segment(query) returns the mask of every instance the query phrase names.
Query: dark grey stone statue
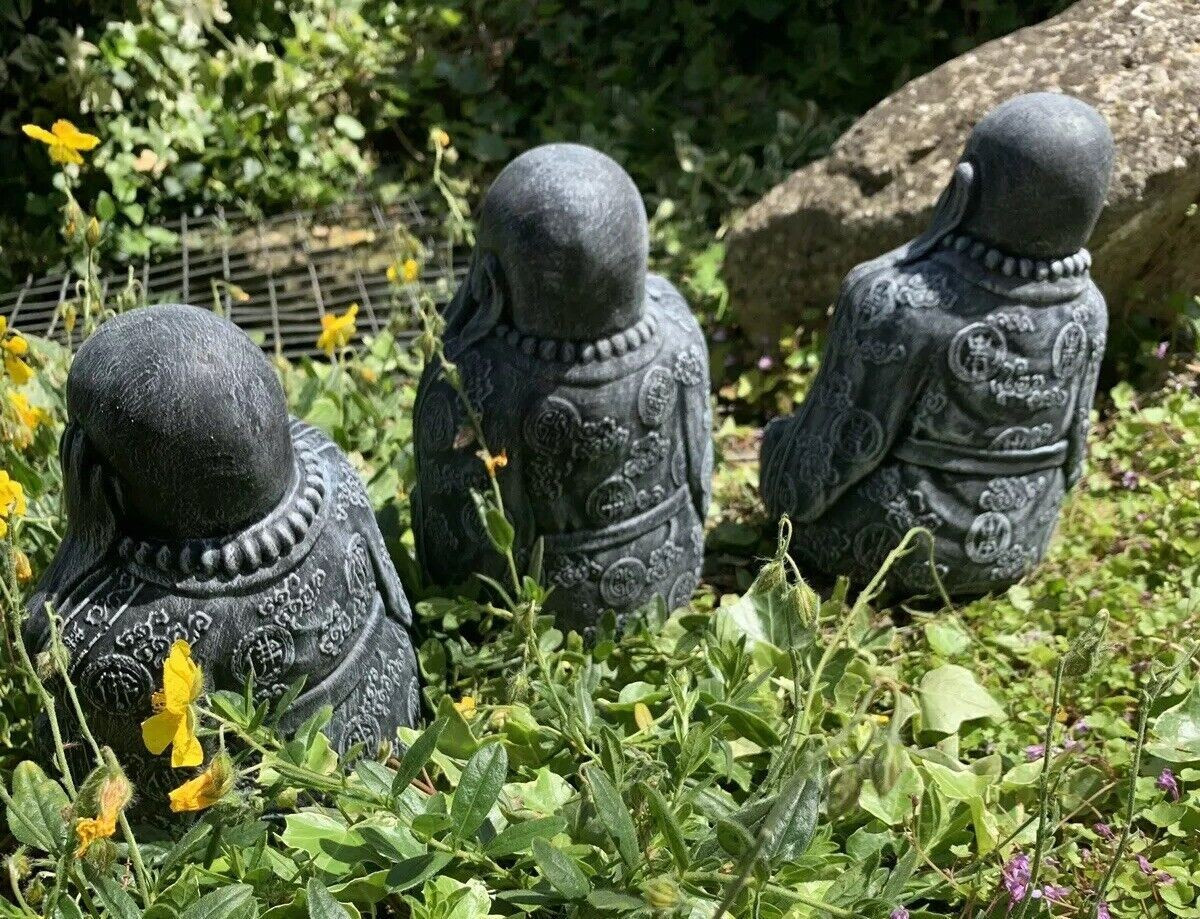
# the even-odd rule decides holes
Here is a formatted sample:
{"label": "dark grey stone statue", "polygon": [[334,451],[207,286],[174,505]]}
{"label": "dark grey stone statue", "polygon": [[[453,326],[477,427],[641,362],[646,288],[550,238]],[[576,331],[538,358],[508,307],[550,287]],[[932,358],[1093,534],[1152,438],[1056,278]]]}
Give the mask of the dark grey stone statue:
{"label": "dark grey stone statue", "polygon": [[[1104,117],[1071,96],[1040,93],[1016,97],[992,110],[975,128],[925,235],[852,270],[843,283],[821,369],[797,414],[769,424],[762,449],[762,493],[771,513],[796,520],[794,550],[807,570],[865,581],[911,527],[922,526],[933,532],[937,569],[950,593],[979,594],[1010,586],[1043,557],[1066,491],[1079,479],[1107,325],[1106,303],[1088,274],[1092,258],[1084,247],[1103,206],[1115,149]],[[935,587],[926,549],[907,555],[890,584],[900,594],[924,594]]]}
{"label": "dark grey stone statue", "polygon": [[374,748],[403,725],[415,725],[421,712],[416,662],[407,631],[412,615],[361,482],[341,451],[319,431],[289,418],[281,385],[263,353],[231,322],[190,305],[139,308],[108,321],[80,348],[70,371],[67,388],[69,421],[60,445],[68,523],[65,539],[30,603],[26,637],[34,650],[47,642],[46,602],[58,612],[73,675],[97,737],[112,746],[142,785],[179,785],[166,756],[150,757],[142,743],[139,724],[151,714],[151,693],[162,686],[162,662],[175,639],[188,639],[210,687],[240,690],[252,675],[259,699],[276,698],[300,676],[308,681],[281,726],[293,729],[326,703],[334,708],[330,736],[339,751],[361,741]]}
{"label": "dark grey stone statue", "polygon": [[[477,243],[468,276],[447,309],[446,353],[459,369],[492,451],[506,451],[509,465],[499,472],[505,502],[517,534],[518,555],[526,559],[538,537],[544,538],[544,571],[560,626],[586,632],[608,608],[621,618],[659,594],[674,608],[687,602],[698,580],[702,559],[702,524],[710,497],[712,453],[707,350],[697,323],[679,293],[665,279],[647,274],[648,232],[643,201],[629,176],[609,157],[584,146],[556,143],[531,150],[507,165],[486,195],[479,218]],[[417,480],[413,511],[418,556],[430,580],[441,585],[461,585],[476,571],[504,579],[504,569],[482,530],[469,490],[488,487],[476,445],[455,443],[466,418],[462,404],[437,367],[430,367],[419,382],[415,424]]]}

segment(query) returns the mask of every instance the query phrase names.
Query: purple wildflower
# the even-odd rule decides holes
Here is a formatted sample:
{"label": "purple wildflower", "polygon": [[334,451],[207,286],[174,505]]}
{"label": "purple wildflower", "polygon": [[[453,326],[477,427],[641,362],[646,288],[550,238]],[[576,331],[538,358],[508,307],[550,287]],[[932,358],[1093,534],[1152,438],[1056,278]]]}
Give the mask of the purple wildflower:
{"label": "purple wildflower", "polygon": [[1096,919],[1112,919],[1109,907],[1106,901],[1101,901],[1098,905],[1096,915]]}
{"label": "purple wildflower", "polygon": [[1072,724],[1070,730],[1074,733],[1078,734],[1087,733],[1090,729],[1084,718],[1080,718]]}
{"label": "purple wildflower", "polygon": [[1046,901],[1059,903],[1064,901],[1070,895],[1070,888],[1065,886],[1060,885],[1046,884],[1042,889],[1041,893]]}
{"label": "purple wildflower", "polygon": [[1157,345],[1155,352],[1156,357],[1161,360],[1166,358],[1169,346],[1169,342],[1164,340]]}
{"label": "purple wildflower", "polygon": [[1096,822],[1093,827],[1094,831],[1103,839],[1107,841],[1112,841],[1115,839],[1115,835],[1109,824],[1102,822]]}
{"label": "purple wildflower", "polygon": [[1173,883],[1174,879],[1168,872],[1161,870],[1156,870],[1146,857],[1139,854],[1136,857],[1140,870],[1146,875],[1151,877],[1157,882],[1164,885]]}
{"label": "purple wildflower", "polygon": [[773,359],[768,355],[762,355],[757,362],[757,367],[762,371],[769,371],[774,365]]}
{"label": "purple wildflower", "polygon": [[719,326],[712,331],[710,336],[713,341],[720,343],[725,342],[728,338],[728,332],[726,328],[722,326]]}
{"label": "purple wildflower", "polygon": [[1174,773],[1168,768],[1164,768],[1160,774],[1156,782],[1156,787],[1165,792],[1170,796],[1172,801],[1178,802],[1181,796],[1179,786]]}
{"label": "purple wildflower", "polygon": [[1027,761],[1032,762],[1042,759],[1046,753],[1046,749],[1044,744],[1035,744],[1026,747],[1024,751]]}
{"label": "purple wildflower", "polygon": [[890,914],[889,919],[910,919],[910,913],[905,907],[901,906],[894,909]]}
{"label": "purple wildflower", "polygon": [[1018,903],[1024,900],[1029,892],[1030,870],[1030,861],[1028,856],[1022,853],[1017,853],[1002,868],[1002,882],[1013,903]]}
{"label": "purple wildflower", "polygon": [[1140,476],[1132,470],[1125,470],[1121,479],[1122,486],[1131,490],[1136,489],[1140,484]]}

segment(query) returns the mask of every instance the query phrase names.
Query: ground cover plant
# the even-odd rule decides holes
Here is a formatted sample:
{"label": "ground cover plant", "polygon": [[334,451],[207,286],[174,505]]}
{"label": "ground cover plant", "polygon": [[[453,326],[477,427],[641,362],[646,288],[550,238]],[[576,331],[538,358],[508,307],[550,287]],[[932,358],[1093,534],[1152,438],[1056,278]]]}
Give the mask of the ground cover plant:
{"label": "ground cover plant", "polygon": [[[272,710],[252,704],[250,693],[204,692],[185,643],[175,646],[163,675],[163,717],[205,751],[200,770],[179,770],[179,785],[165,801],[131,786],[115,759],[88,735],[35,737],[34,716],[71,717],[75,702],[60,646],[33,660],[20,643],[21,604],[62,534],[56,449],[70,349],[1,329],[4,398],[0,400],[0,592],[4,595],[0,669],[0,802],[4,805],[0,916],[292,917],[405,916],[463,919],[497,915],[831,917],[1200,916],[1200,693],[1195,674],[1200,503],[1200,396],[1188,357],[1167,355],[1175,372],[1151,392],[1119,384],[1094,438],[1091,471],[1069,504],[1048,563],[1001,597],[932,610],[886,607],[876,595],[889,564],[865,591],[814,593],[785,555],[791,529],[767,523],[755,495],[755,430],[727,416],[718,433],[719,458],[704,583],[688,608],[669,614],[658,606],[619,637],[607,626],[590,648],[539,613],[543,592],[536,569],[516,573],[499,601],[440,596],[419,583],[408,533],[413,382],[422,362],[441,359],[438,317],[414,281],[420,251],[400,232],[390,279],[421,334],[410,346],[388,331],[351,348],[355,313],[329,317],[318,343],[327,357],[279,365],[293,412],[328,431],[360,469],[416,608],[427,728],[405,734],[391,750],[333,754],[318,714],[290,739],[272,729],[291,692]],[[77,341],[115,311],[138,305],[136,287],[103,302],[92,265],[108,228],[70,192],[93,141],[69,125],[28,132],[63,162],[61,233],[85,278],[63,321]],[[483,495],[480,511],[499,552],[512,540],[498,500]],[[465,436],[492,476],[504,476],[503,445],[485,443]],[[79,745],[95,766],[88,775],[71,773],[64,745]],[[441,164],[450,139],[434,135],[430,151]],[[796,367],[790,396],[804,387],[804,367]],[[920,553],[923,536],[915,530],[905,548]]]}

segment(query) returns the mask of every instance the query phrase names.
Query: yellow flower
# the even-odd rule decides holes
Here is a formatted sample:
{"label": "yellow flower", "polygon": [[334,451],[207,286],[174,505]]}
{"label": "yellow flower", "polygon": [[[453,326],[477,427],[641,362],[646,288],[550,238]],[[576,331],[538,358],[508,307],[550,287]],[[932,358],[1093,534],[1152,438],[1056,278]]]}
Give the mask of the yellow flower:
{"label": "yellow flower", "polygon": [[434,127],[430,133],[430,137],[435,146],[440,149],[444,149],[450,146],[451,138],[444,129]]}
{"label": "yellow flower", "polygon": [[160,754],[169,746],[173,746],[171,765],[175,768],[199,766],[203,761],[203,749],[195,733],[196,719],[193,704],[203,692],[203,673],[191,657],[191,649],[187,640],[179,639],[174,642],[163,666],[163,690],[154,693],[153,698],[156,713],[142,723],[143,743],[152,754]]}
{"label": "yellow flower", "polygon": [[109,838],[115,834],[118,817],[132,798],[133,790],[128,780],[118,771],[103,778],[96,801],[97,816],[81,818],[76,824],[75,830],[79,843],[75,853],[76,858],[82,857],[93,843],[102,838]]}
{"label": "yellow flower", "polygon": [[6,317],[0,316],[0,347],[3,351],[3,358],[5,371],[17,385],[22,385],[30,380],[34,374],[32,368],[21,359],[29,353],[28,341],[15,330],[9,330]]}
{"label": "yellow flower", "polygon": [[460,701],[453,703],[456,710],[461,714],[465,716],[472,714],[475,710],[476,706],[475,700],[473,696],[468,695],[463,697]]}
{"label": "yellow flower", "polygon": [[357,303],[353,303],[342,315],[332,314],[327,314],[321,317],[322,330],[316,342],[318,348],[331,357],[338,349],[347,347],[356,332],[356,318],[359,307]]}
{"label": "yellow flower", "polygon": [[176,813],[200,811],[219,803],[228,793],[232,787],[234,779],[231,760],[223,753],[216,756],[205,771],[169,792],[171,811]]}
{"label": "yellow flower", "polygon": [[490,455],[481,451],[480,455],[487,469],[489,476],[494,477],[498,470],[506,467],[508,463],[506,450],[501,450],[499,454]]}
{"label": "yellow flower", "polygon": [[403,280],[407,283],[412,283],[418,279],[420,270],[419,264],[414,258],[409,258],[403,263],[402,270],[402,274]]}
{"label": "yellow flower", "polygon": [[25,124],[22,129],[27,136],[48,146],[50,158],[56,163],[65,164],[69,163],[78,165],[85,162],[79,152],[93,150],[100,142],[98,137],[79,131],[70,121],[60,119],[54,122],[50,132],[34,124]]}
{"label": "yellow flower", "polygon": [[33,369],[24,361],[5,350],[3,361],[5,371],[16,385],[22,385],[28,382],[34,375]]}
{"label": "yellow flower", "polygon": [[365,383],[372,384],[378,382],[378,375],[375,370],[369,367],[361,367],[358,372]]}
{"label": "yellow flower", "polygon": [[14,553],[14,569],[18,582],[24,583],[32,580],[32,571],[30,562],[26,553],[18,549]]}
{"label": "yellow flower", "polygon": [[21,484],[10,477],[8,472],[0,469],[0,539],[8,534],[8,518],[12,516],[24,516],[27,508],[24,490]]}

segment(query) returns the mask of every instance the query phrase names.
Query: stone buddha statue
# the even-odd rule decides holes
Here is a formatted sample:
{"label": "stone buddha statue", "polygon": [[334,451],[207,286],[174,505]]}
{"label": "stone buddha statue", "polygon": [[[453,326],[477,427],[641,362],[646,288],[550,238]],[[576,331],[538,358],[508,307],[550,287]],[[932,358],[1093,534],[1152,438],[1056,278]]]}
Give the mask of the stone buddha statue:
{"label": "stone buddha statue", "polygon": [[73,676],[96,737],[112,746],[134,777],[151,791],[179,784],[166,757],[150,757],[141,740],[140,723],[151,714],[151,694],[161,687],[163,660],[176,639],[189,641],[211,688],[240,690],[252,679],[257,699],[276,699],[301,676],[307,681],[280,724],[292,730],[326,704],[333,707],[330,738],[341,752],[360,742],[372,749],[395,736],[397,726],[417,724],[421,708],[415,656],[408,634],[412,615],[359,478],[341,451],[319,431],[289,417],[280,383],[260,349],[232,323],[210,312],[185,305],[140,308],[107,321],[80,349],[69,372],[67,395],[69,421],[60,444],[67,517],[66,537],[29,604],[26,639],[34,651],[48,639],[47,602],[57,613]]}
{"label": "stone buddha statue", "polygon": [[[681,295],[664,279],[647,273],[648,233],[644,204],[632,180],[612,159],[583,145],[553,144],[532,149],[509,164],[492,184],[479,213],[477,241],[467,277],[446,310],[445,354],[459,369],[468,400],[480,414],[489,450],[507,454],[508,465],[498,473],[521,559],[543,538],[545,583],[553,589],[547,605],[562,627],[587,632],[609,608],[622,619],[658,594],[673,608],[686,603],[698,581],[712,469],[711,417],[707,350],[698,325]],[[460,398],[433,365],[420,379],[414,428],[417,472],[413,517],[419,560],[432,583],[459,586],[476,571],[503,579],[504,568],[485,535],[470,491],[486,489],[488,481],[475,444],[455,443],[466,418]]]}
{"label": "stone buddha statue", "polygon": [[933,534],[935,569],[923,548],[904,557],[888,584],[900,594],[922,595],[935,589],[935,570],[950,593],[975,595],[1007,588],[1044,557],[1065,493],[1079,479],[1107,328],[1106,303],[1089,275],[1091,256],[1084,247],[1103,207],[1115,150],[1105,119],[1089,105],[1063,94],[1034,93],[1005,101],[977,123],[924,235],[852,270],[843,282],[819,373],[797,413],[769,424],[762,447],[761,490],[770,512],[796,521],[794,552],[808,571],[864,582],[910,529],[921,526]]}

